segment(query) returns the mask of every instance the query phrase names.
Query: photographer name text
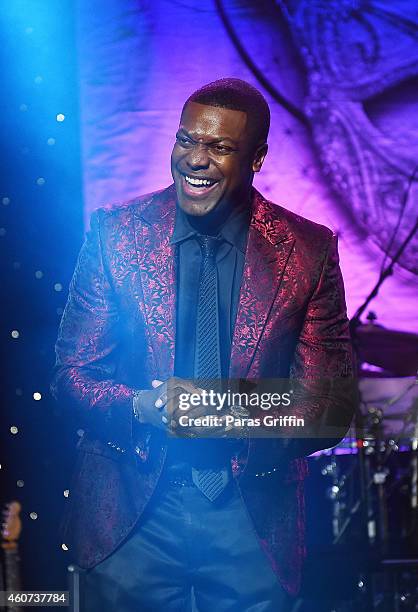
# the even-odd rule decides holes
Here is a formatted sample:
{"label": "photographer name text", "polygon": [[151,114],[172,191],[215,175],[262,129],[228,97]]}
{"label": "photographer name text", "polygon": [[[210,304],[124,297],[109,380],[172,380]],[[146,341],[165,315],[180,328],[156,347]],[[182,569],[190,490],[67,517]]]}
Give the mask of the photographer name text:
{"label": "photographer name text", "polygon": [[178,421],[179,425],[183,427],[202,427],[206,428],[211,427],[215,428],[224,426],[237,428],[246,427],[304,427],[304,419],[290,415],[281,416],[266,415],[262,418],[238,417],[231,415],[217,416],[219,415],[208,415],[201,417],[190,417],[187,415],[181,415]]}

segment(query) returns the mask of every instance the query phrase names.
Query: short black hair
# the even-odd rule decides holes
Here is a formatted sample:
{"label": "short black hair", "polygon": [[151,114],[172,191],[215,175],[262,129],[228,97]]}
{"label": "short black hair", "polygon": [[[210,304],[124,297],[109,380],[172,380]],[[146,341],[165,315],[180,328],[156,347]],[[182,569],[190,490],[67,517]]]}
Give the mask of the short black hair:
{"label": "short black hair", "polygon": [[270,110],[266,100],[260,91],[245,81],[237,78],[223,78],[207,84],[200,88],[190,95],[183,106],[183,110],[189,102],[194,102],[206,105],[242,111],[246,113],[248,118],[248,124],[257,145],[267,141],[270,124]]}

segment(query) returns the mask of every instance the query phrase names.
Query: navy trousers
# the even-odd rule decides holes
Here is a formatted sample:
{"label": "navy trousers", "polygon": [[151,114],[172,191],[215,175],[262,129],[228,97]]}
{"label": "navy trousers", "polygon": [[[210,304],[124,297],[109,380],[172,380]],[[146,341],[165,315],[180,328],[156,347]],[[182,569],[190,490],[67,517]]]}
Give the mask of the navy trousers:
{"label": "navy trousers", "polygon": [[287,598],[261,548],[236,483],[232,480],[226,490],[215,502],[210,502],[196,487],[160,483],[154,497],[135,528],[126,541],[109,557],[92,569],[85,573],[81,591],[81,611],[87,612],[193,612],[279,612],[285,611]]}

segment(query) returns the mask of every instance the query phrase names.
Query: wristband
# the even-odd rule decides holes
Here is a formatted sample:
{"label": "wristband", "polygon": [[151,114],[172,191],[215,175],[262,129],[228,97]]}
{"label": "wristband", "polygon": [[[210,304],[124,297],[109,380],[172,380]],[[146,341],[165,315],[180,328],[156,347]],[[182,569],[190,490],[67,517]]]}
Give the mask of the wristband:
{"label": "wristband", "polygon": [[141,407],[140,402],[141,397],[145,391],[146,390],[134,390],[133,395],[133,413],[136,420],[142,423],[145,423],[146,421]]}

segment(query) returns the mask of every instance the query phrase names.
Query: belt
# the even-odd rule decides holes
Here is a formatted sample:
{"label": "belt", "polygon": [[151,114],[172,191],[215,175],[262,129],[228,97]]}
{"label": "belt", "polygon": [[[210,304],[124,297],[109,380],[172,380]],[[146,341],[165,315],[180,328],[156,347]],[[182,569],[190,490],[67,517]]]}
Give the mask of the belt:
{"label": "belt", "polygon": [[[192,470],[193,466],[186,464],[171,464],[164,467],[161,479],[163,483],[181,487],[190,486],[196,486],[192,476]],[[202,470],[210,468],[218,471],[223,469],[226,470],[230,481],[232,477],[232,473],[231,464],[226,465],[216,466],[209,465],[196,467],[197,470]]]}

